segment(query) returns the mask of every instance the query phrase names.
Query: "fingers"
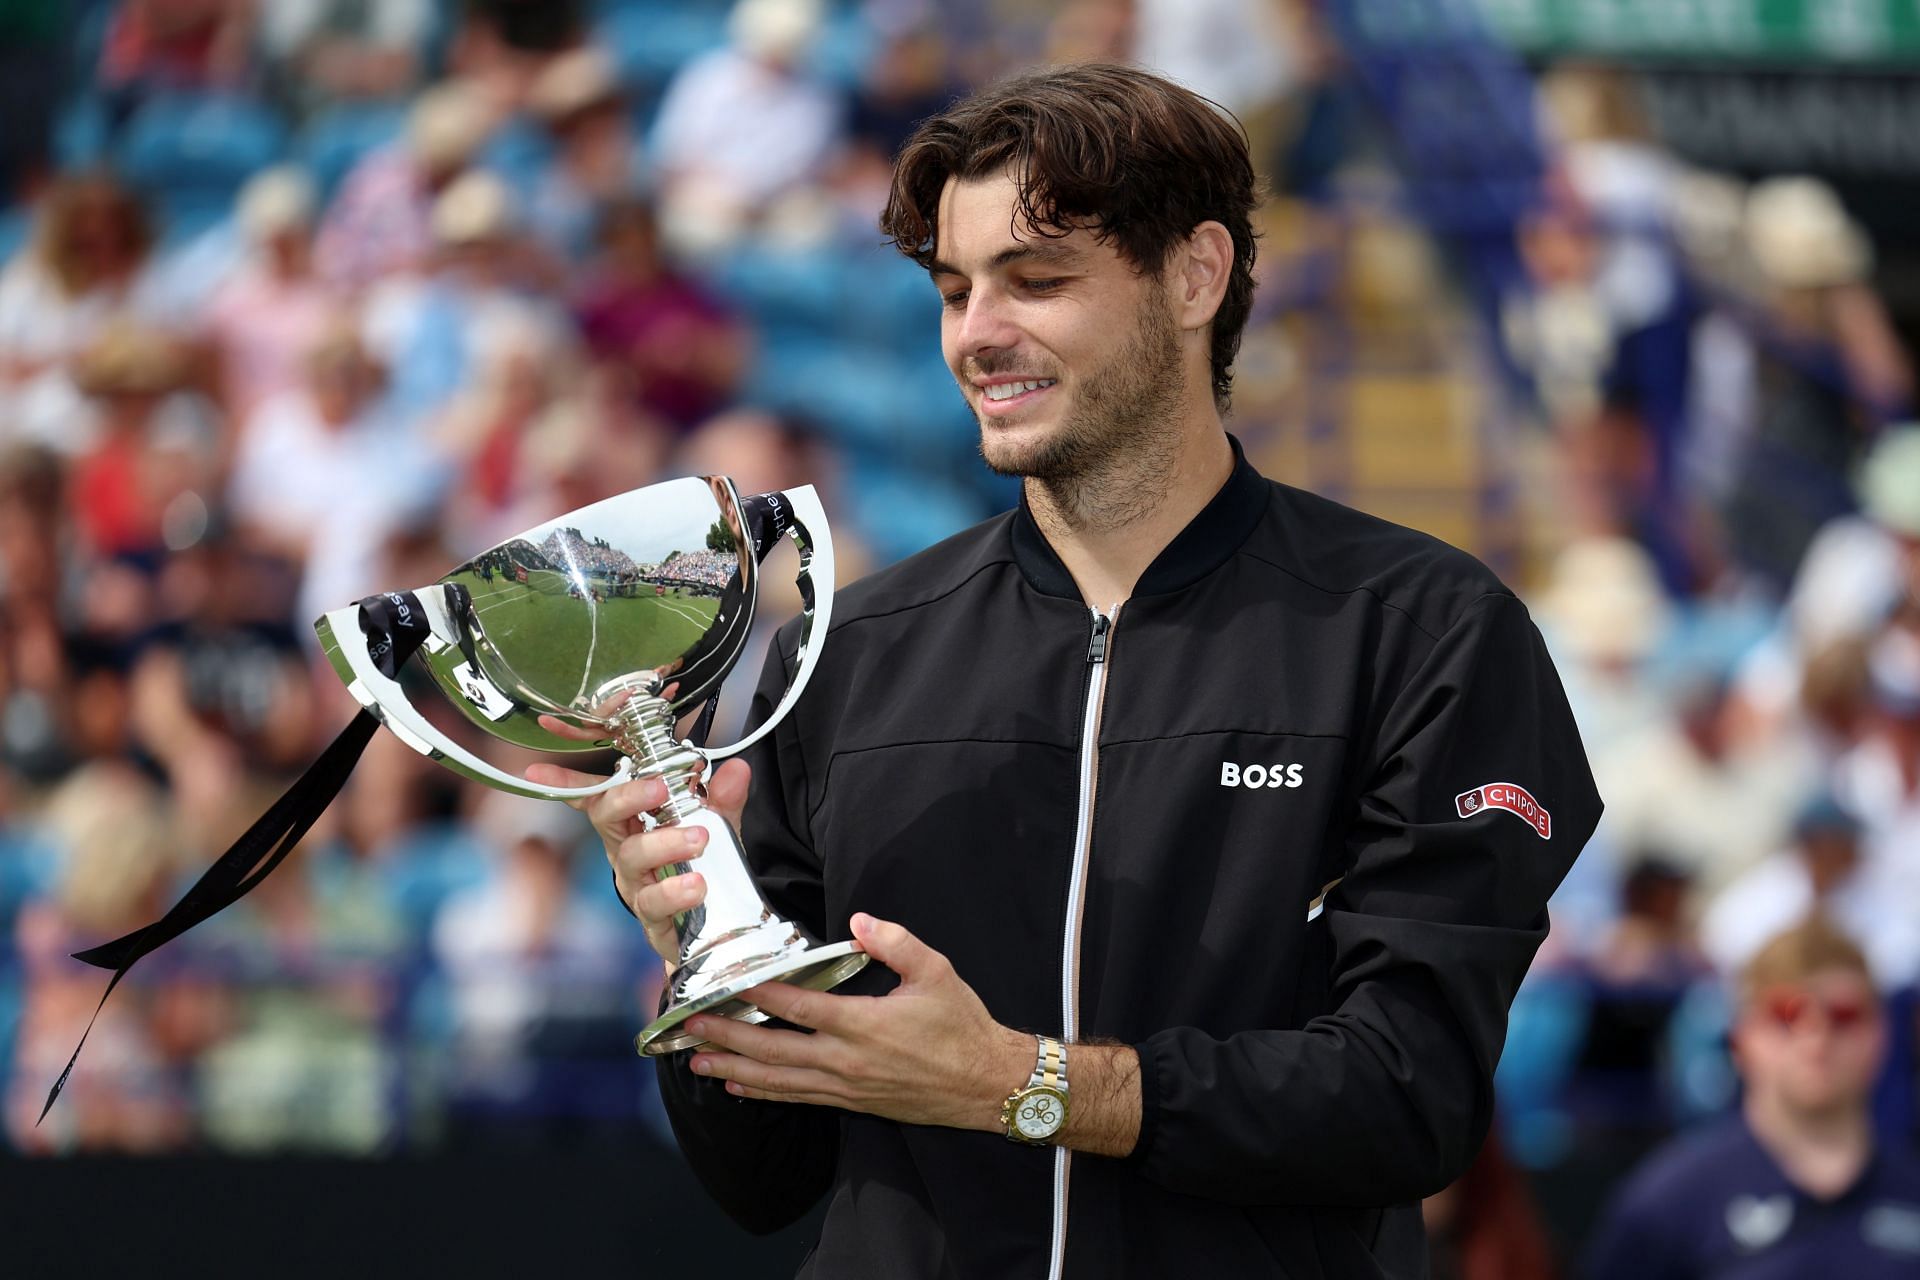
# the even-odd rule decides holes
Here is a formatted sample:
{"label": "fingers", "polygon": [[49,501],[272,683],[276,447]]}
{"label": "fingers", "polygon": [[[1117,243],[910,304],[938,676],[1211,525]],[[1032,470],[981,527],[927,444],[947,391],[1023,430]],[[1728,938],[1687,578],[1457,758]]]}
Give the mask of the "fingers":
{"label": "fingers", "polygon": [[[526,768],[523,775],[530,781],[542,786],[551,787],[579,788],[597,785],[606,781],[605,775],[587,773],[547,763],[535,763]],[[575,797],[563,801],[572,807],[583,810],[592,797]]]}
{"label": "fingers", "polygon": [[[721,1074],[717,1070],[701,1071],[703,1058],[726,1059],[730,1076],[762,1087],[797,1091],[801,1088],[836,1091],[830,1081],[848,1076],[845,1044],[832,1037],[754,1024],[729,1018],[699,1017],[689,1021],[687,1031],[725,1053],[717,1054],[705,1049],[696,1054],[691,1066],[699,1074]],[[806,1072],[815,1077],[802,1087],[793,1079],[775,1080],[769,1072]]]}
{"label": "fingers", "polygon": [[541,728],[558,737],[581,742],[602,742],[607,740],[607,733],[603,730],[576,725],[550,714],[540,714],[537,718],[537,722]]}
{"label": "fingers", "polygon": [[736,1096],[763,1100],[846,1107],[850,1104],[843,1085],[833,1074],[806,1068],[773,1067],[735,1053],[703,1051],[691,1060],[690,1067],[696,1074],[724,1081],[727,1092]]}
{"label": "fingers", "polygon": [[850,928],[863,950],[908,981],[937,979],[949,965],[944,956],[917,938],[903,926],[862,913],[855,913],[850,919]]}
{"label": "fingers", "polygon": [[658,777],[644,777],[634,779],[587,799],[582,809],[610,845],[629,834],[640,815],[664,805],[669,797],[666,783]]}
{"label": "fingers", "polygon": [[627,896],[641,922],[649,945],[671,966],[679,962],[679,936],[674,926],[674,918],[677,913],[690,910],[704,899],[706,888],[705,878],[695,872],[687,872],[649,883]]}
{"label": "fingers", "polygon": [[742,760],[734,758],[722,763],[707,782],[706,799],[707,806],[721,813],[738,831],[751,780],[751,768]]}
{"label": "fingers", "polygon": [[707,832],[696,826],[674,826],[633,834],[608,849],[618,891],[645,926],[649,942],[666,960],[677,960],[677,939],[671,926],[674,916],[698,905],[705,899],[706,878],[691,870],[661,878],[656,873],[674,864],[689,862],[701,856],[707,842]]}
{"label": "fingers", "polygon": [[780,982],[768,982],[748,990],[742,996],[771,1015],[801,1027],[844,1034],[857,1030],[857,1021],[866,1010],[871,997],[837,995]]}

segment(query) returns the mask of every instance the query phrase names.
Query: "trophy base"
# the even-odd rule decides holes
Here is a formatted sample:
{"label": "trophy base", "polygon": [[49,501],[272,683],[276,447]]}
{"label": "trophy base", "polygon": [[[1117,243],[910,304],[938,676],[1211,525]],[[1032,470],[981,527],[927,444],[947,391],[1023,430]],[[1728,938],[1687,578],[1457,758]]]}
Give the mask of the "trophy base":
{"label": "trophy base", "polygon": [[740,998],[741,993],[764,982],[780,981],[815,990],[829,990],[864,968],[869,958],[852,940],[769,956],[741,972],[717,974],[703,982],[696,978],[694,988],[635,1037],[635,1047],[641,1054],[650,1056],[703,1047],[707,1042],[678,1028],[697,1013],[755,1022],[767,1019],[756,1006]]}

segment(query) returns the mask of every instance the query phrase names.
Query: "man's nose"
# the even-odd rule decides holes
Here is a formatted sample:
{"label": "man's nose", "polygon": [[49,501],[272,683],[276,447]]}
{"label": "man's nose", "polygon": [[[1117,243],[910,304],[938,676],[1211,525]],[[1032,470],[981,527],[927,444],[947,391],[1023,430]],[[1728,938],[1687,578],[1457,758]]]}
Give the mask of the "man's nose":
{"label": "man's nose", "polygon": [[975,289],[969,296],[959,324],[957,337],[961,353],[975,355],[1008,348],[1016,344],[1019,338],[1018,327],[1013,323],[1006,297],[997,290]]}

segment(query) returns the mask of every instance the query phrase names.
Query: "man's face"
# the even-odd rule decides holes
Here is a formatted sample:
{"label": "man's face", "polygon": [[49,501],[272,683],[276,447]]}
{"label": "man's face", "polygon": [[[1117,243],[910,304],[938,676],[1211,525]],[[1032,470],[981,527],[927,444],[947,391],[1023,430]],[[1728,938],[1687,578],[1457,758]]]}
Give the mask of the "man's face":
{"label": "man's face", "polygon": [[1819,1112],[1866,1104],[1884,1049],[1884,1031],[1877,997],[1866,977],[1848,968],[1823,970],[1807,981],[1763,990],[1753,997],[1737,1028],[1739,1066],[1749,1089],[1767,1093],[1794,1111]]}
{"label": "man's face", "polygon": [[981,428],[981,454],[994,471],[1056,482],[1082,476],[1122,450],[1170,451],[1187,389],[1180,338],[1160,275],[1140,273],[1085,227],[1054,239],[1019,222],[1015,182],[1004,176],[949,181],[940,201],[933,281],[943,297],[942,352]]}

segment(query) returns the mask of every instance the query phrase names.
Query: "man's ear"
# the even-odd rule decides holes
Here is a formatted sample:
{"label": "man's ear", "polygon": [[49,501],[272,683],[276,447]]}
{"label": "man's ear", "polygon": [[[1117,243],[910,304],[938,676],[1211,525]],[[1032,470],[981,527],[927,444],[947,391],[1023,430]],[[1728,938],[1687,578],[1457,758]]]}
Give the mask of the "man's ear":
{"label": "man's ear", "polygon": [[1170,292],[1176,324],[1183,330],[1202,329],[1212,321],[1223,300],[1234,263],[1234,247],[1230,234],[1220,222],[1210,220],[1199,224],[1182,245],[1176,247],[1171,264]]}

